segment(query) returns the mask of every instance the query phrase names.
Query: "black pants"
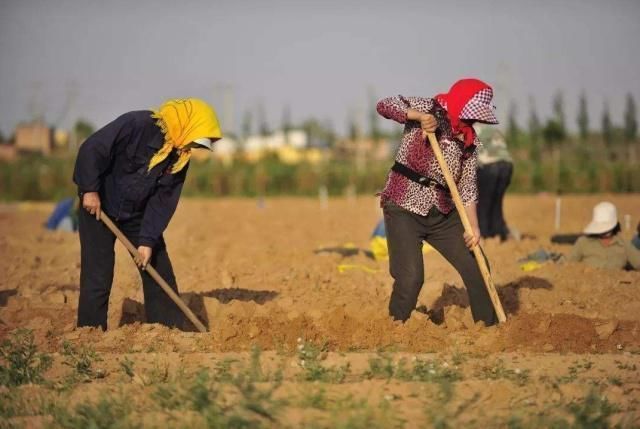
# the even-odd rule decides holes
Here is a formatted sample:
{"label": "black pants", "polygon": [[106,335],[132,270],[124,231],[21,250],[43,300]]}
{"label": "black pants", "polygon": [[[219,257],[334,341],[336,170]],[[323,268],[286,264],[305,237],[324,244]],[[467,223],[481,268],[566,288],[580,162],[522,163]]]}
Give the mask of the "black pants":
{"label": "black pants", "polygon": [[510,183],[513,171],[513,164],[506,161],[501,161],[489,164],[478,169],[478,185],[479,191],[478,214],[478,218],[480,230],[483,237],[492,237],[499,236],[503,241],[507,239],[509,231],[504,218],[503,209],[503,202],[506,191]]}
{"label": "black pants", "polygon": [[497,319],[481,273],[471,251],[466,247],[463,236],[464,230],[458,213],[455,209],[446,216],[433,207],[427,216],[421,216],[408,211],[390,202],[386,202],[383,208],[390,262],[390,274],[395,279],[389,305],[389,313],[396,320],[406,321],[414,310],[424,281],[424,268],[422,250],[422,244],[425,240],[440,253],[460,274],[468,293],[472,314],[475,321],[484,321],[487,326],[495,324]]}
{"label": "black pants", "polygon": [[[82,208],[79,214],[79,231],[81,247],[81,261],[80,290],[78,312],[78,327],[89,326],[107,328],[107,322],[108,302],[113,280],[115,259],[114,244],[116,238],[106,226]],[[142,280],[145,304],[146,322],[151,323],[160,323],[171,327],[182,326],[183,317],[180,310],[149,274],[139,269]],[[177,293],[176,281],[164,241],[162,238],[159,243],[153,248],[152,257],[150,263]],[[134,219],[124,222],[116,222],[118,226],[131,242],[137,247],[138,243],[138,236],[141,224],[141,219]]]}

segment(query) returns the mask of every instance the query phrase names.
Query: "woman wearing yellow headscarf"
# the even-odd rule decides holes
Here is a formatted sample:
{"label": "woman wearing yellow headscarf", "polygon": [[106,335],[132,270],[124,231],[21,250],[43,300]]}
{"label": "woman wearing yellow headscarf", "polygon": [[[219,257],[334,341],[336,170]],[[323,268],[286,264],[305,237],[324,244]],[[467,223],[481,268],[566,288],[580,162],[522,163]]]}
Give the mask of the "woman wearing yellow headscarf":
{"label": "woman wearing yellow headscarf", "polygon": [[77,186],[83,208],[79,217],[79,229],[81,252],[80,296],[78,310],[78,326],[99,326],[106,330],[108,300],[113,278],[115,236],[98,220],[102,211],[109,215],[136,246],[142,259],[138,261],[143,284],[146,319],[147,323],[160,323],[170,326],[181,326],[182,313],[143,268],[150,262],[165,280],[177,291],[176,281],[162,235],[175,211],[186,175],[192,150],[201,148],[212,149],[212,144],[222,137],[215,110],[201,99],[189,98],[167,101],[156,110],[132,111],[122,115],[93,134],[80,147],[76,161],[73,179]]}

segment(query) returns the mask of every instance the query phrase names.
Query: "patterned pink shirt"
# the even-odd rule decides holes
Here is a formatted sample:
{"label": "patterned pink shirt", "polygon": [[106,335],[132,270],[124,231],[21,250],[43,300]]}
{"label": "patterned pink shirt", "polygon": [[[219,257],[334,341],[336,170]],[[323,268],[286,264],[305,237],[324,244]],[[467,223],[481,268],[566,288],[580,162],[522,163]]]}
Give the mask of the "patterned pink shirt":
{"label": "patterned pink shirt", "polygon": [[[407,112],[409,108],[425,113],[433,113],[433,109],[440,106],[430,98],[397,96],[383,99],[377,103],[377,110],[380,115],[405,125],[402,141],[395,158],[396,161],[427,177],[435,180],[442,185],[447,184],[429,143],[423,139],[420,122],[407,120]],[[440,212],[447,214],[455,208],[450,195],[442,190],[423,186],[391,170],[381,197],[381,203],[390,200],[400,207],[425,217],[434,205]],[[465,156],[462,141],[445,132],[439,134],[439,143],[445,160],[456,184],[464,206],[477,202],[478,194],[476,173],[477,163],[477,152],[475,148],[480,142],[476,139],[472,153]]]}

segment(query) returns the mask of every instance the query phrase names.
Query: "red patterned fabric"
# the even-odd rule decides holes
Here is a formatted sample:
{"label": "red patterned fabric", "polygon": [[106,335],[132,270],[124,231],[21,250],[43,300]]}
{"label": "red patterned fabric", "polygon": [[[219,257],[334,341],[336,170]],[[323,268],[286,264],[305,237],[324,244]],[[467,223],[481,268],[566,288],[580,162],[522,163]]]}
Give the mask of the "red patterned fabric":
{"label": "red patterned fabric", "polygon": [[[397,162],[401,163],[424,176],[430,177],[441,184],[446,184],[442,171],[430,146],[423,138],[420,122],[407,120],[407,112],[409,108],[425,113],[433,113],[434,108],[441,108],[430,98],[396,96],[383,99],[377,105],[378,112],[384,117],[405,125],[402,141],[395,158]],[[447,214],[456,207],[448,194],[439,189],[427,188],[391,170],[381,197],[381,202],[391,201],[397,205],[425,217],[434,205],[441,213]],[[439,133],[439,144],[448,167],[456,183],[464,205],[476,202],[478,197],[476,178],[477,156],[475,147],[469,157],[464,155],[471,150],[464,148],[463,143],[449,133]]]}
{"label": "red patterned fabric", "polygon": [[445,108],[454,135],[463,134],[465,147],[471,146],[474,142],[476,138],[475,132],[471,126],[462,121],[462,119],[497,124],[498,122],[493,112],[493,108],[490,104],[493,96],[493,92],[491,87],[485,83],[477,79],[461,79],[454,84],[446,94],[440,94],[435,97],[438,102]]}

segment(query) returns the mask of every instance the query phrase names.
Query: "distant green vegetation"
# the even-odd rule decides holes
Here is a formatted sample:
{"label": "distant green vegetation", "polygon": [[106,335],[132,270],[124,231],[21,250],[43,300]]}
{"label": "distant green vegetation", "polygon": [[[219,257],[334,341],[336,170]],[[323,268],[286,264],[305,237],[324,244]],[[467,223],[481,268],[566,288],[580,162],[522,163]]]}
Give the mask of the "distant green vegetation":
{"label": "distant green vegetation", "polygon": [[[371,195],[383,188],[392,160],[369,162],[364,170],[357,171],[353,163],[346,160],[336,160],[317,165],[305,163],[290,165],[280,162],[274,155],[254,164],[239,159],[228,165],[215,161],[192,161],[183,193],[187,196],[215,197],[226,196],[246,197],[288,195],[305,196],[317,195],[320,187],[325,185],[330,195],[343,195],[350,188],[359,194]],[[640,192],[640,168],[620,157],[616,159],[600,156],[596,153],[582,153],[579,148],[567,147],[555,160],[552,152],[541,153],[539,161],[532,160],[516,148],[514,173],[509,192],[528,193],[544,191],[578,193],[613,192],[617,193]],[[34,156],[22,158],[12,163],[0,162],[0,200],[8,201],[25,200],[54,200],[67,196],[75,195],[76,190],[72,180],[74,159],[70,158],[47,158]]]}

